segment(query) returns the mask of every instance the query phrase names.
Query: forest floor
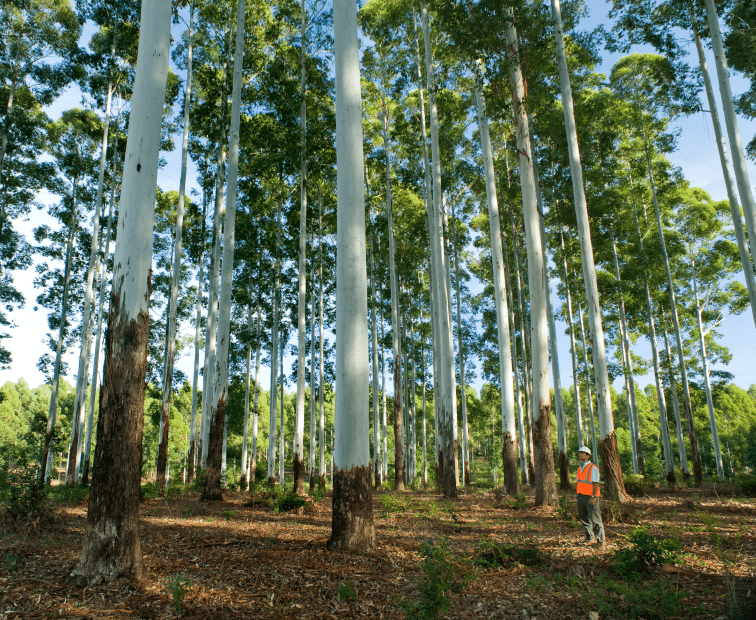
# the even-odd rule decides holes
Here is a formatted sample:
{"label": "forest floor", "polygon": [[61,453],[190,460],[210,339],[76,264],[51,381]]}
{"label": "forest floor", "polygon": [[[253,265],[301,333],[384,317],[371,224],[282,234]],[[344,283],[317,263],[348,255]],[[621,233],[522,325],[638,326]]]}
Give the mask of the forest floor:
{"label": "forest floor", "polygon": [[[399,602],[417,598],[423,563],[422,548],[447,544],[444,558],[435,567],[471,577],[442,618],[515,618],[519,620],[701,618],[753,618],[756,593],[756,499],[733,496],[725,486],[707,484],[703,489],[677,488],[653,489],[622,507],[604,501],[606,548],[581,546],[582,529],[576,521],[575,492],[567,492],[557,507],[535,508],[532,489],[514,501],[495,489],[471,488],[452,501],[434,491],[380,491],[373,496],[377,549],[370,553],[330,552],[324,547],[331,530],[330,494],[294,512],[275,512],[273,499],[259,495],[253,507],[248,493],[225,491],[223,503],[199,503],[199,491],[192,490],[168,499],[148,499],[141,504],[141,538],[146,570],[143,579],[86,587],[69,579],[76,563],[86,523],[86,499],[58,505],[44,518],[2,523],[0,578],[0,619],[73,618],[188,618],[405,619]],[[655,565],[635,576],[629,570],[637,554],[676,538],[682,547],[673,563]],[[652,538],[636,537],[634,547],[627,539],[637,526],[646,526]],[[176,610],[172,594],[179,594],[180,610]]]}

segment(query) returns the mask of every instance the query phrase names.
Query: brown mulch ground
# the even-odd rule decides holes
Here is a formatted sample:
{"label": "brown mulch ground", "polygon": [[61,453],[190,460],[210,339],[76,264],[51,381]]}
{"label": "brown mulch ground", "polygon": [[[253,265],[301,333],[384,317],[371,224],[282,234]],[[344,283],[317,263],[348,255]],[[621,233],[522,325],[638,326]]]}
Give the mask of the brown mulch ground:
{"label": "brown mulch ground", "polygon": [[[472,490],[452,501],[430,492],[378,493],[374,501],[377,548],[373,553],[355,554],[325,551],[331,517],[329,496],[304,513],[276,513],[268,506],[245,507],[249,494],[226,492],[222,504],[201,504],[195,491],[173,500],[149,500],[140,505],[145,574],[142,579],[84,588],[68,578],[76,563],[86,519],[86,506],[58,506],[47,519],[2,525],[0,576],[0,620],[48,618],[267,618],[326,619],[339,618],[404,619],[398,601],[416,595],[421,559],[419,548],[425,541],[448,537],[458,567],[480,555],[486,543],[507,543],[538,548],[540,563],[511,561],[497,567],[474,567],[475,577],[455,600],[445,618],[515,618],[519,620],[639,618],[733,618],[728,602],[734,591],[741,602],[756,596],[754,576],[756,541],[756,500],[726,498],[711,488],[661,490],[614,510],[614,518],[604,519],[609,547],[601,551],[580,546],[581,531],[571,519],[577,516],[573,500],[570,516],[553,508],[535,508],[531,491],[526,508],[510,508],[508,499],[493,491]],[[608,592],[605,581],[624,583],[612,570],[612,554],[627,544],[623,537],[640,523],[658,538],[677,536],[685,549],[677,565],[657,567],[630,586],[632,592]],[[180,614],[174,610],[166,581],[179,573],[191,580],[192,590],[185,596]],[[665,615],[663,601],[652,594],[659,583],[680,594],[677,615]],[[338,586],[352,581],[357,600],[339,601]],[[646,605],[636,607],[633,597],[640,593],[650,593]]]}

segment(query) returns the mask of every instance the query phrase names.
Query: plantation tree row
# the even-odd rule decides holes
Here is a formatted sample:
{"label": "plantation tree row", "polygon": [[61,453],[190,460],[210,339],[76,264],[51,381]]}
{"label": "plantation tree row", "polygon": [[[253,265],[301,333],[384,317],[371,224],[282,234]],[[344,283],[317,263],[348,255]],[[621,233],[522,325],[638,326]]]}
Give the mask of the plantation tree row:
{"label": "plantation tree row", "polygon": [[[391,465],[396,489],[434,478],[449,498],[470,482],[475,454],[488,456],[509,495],[526,483],[535,487],[537,506],[555,502],[557,485],[570,488],[570,452],[587,443],[600,459],[608,495],[625,500],[623,473],[701,480],[754,467],[755,397],[728,383],[732,375],[711,368],[730,359],[716,329],[728,315],[756,309],[754,240],[756,214],[744,158],[755,149],[740,138],[736,113],[754,115],[753,28],[719,24],[754,23],[756,14],[746,1],[690,3],[613,0],[611,31],[580,32],[580,3],[371,0],[360,9],[346,0],[167,2],[33,0],[3,5],[2,126],[0,215],[2,324],[25,303],[10,274],[35,267],[36,304],[48,310],[49,350],[38,362],[49,383],[32,391],[23,382],[2,387],[4,466],[35,460],[40,483],[47,483],[63,461],[68,485],[92,481],[87,530],[76,573],[93,581],[143,573],[137,514],[141,478],[147,475],[164,494],[170,479],[201,480],[203,501],[218,501],[230,481],[283,483],[289,462],[296,493],[332,482],[333,494],[332,549],[369,549],[375,545],[371,491],[388,481]],[[705,91],[729,200],[718,202],[689,183],[667,157],[676,147],[675,119],[700,111]],[[572,386],[561,387],[555,319],[565,320],[571,345]],[[162,153],[180,149],[179,191],[165,191],[156,186]],[[52,121],[44,110],[72,83],[79,86],[87,102]],[[26,240],[16,229],[33,208],[46,208],[50,220]],[[595,72],[601,45],[624,53],[607,76]],[[752,80],[749,92],[733,100],[726,63]],[[78,353],[75,387],[66,382],[65,352]],[[682,51],[680,29],[697,46],[696,63]],[[651,361],[632,351],[639,339],[650,342]],[[655,381],[645,391],[635,386],[636,376],[651,372]],[[181,355],[193,360],[191,378],[175,365]],[[658,53],[630,53],[633,44],[651,44]],[[290,378],[283,371],[286,352],[296,356]],[[703,50],[708,44],[717,62],[710,73]],[[479,373],[486,382],[479,395],[469,386]],[[261,365],[270,368],[270,386],[261,385]],[[182,37],[171,40],[171,22],[182,25]],[[10,352],[0,347],[0,364],[11,365]],[[626,385],[619,395],[611,385],[619,377]]]}

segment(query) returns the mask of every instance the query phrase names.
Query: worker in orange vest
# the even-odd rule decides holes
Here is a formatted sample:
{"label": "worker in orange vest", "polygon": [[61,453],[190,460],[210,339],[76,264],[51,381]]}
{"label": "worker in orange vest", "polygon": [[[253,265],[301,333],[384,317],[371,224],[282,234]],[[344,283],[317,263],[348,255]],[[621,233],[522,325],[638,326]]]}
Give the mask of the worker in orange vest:
{"label": "worker in orange vest", "polygon": [[578,456],[580,463],[577,472],[577,499],[579,519],[585,528],[586,535],[584,544],[589,545],[596,543],[601,549],[605,542],[605,537],[599,503],[600,493],[600,479],[598,466],[590,462],[591,458],[591,450],[585,446],[581,446],[578,450]]}

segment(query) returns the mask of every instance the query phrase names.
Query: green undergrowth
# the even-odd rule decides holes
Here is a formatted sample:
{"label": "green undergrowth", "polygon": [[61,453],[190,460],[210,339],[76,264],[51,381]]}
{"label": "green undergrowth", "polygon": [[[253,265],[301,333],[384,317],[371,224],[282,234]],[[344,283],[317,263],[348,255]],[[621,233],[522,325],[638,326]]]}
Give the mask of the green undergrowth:
{"label": "green undergrowth", "polygon": [[488,541],[482,541],[480,545],[480,551],[476,556],[474,561],[477,566],[487,568],[509,567],[517,564],[530,567],[536,567],[541,565],[545,561],[546,557],[544,553],[540,551],[537,545],[530,543],[521,544],[503,543],[499,544]]}

